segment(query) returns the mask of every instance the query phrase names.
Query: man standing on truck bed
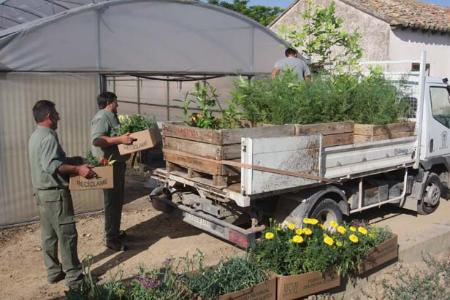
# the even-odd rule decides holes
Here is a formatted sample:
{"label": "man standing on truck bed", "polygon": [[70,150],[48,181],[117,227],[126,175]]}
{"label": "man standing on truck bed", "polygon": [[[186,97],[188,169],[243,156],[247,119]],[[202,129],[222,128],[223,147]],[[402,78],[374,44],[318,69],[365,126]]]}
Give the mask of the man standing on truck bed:
{"label": "man standing on truck bed", "polygon": [[[73,202],[67,186],[68,180],[68,175],[72,174],[90,178],[96,175],[87,164],[82,164],[82,157],[67,157],[60,144],[56,132],[57,124],[60,119],[53,102],[46,100],[39,100],[33,107],[33,115],[37,125],[29,140],[29,157],[31,169],[32,184],[35,191],[35,198],[37,202],[40,219],[42,251],[44,256],[44,261],[47,271],[48,283],[55,283],[65,278],[69,288],[79,288],[83,278],[81,264],[78,258],[77,249],[77,232],[75,224]],[[61,264],[58,258],[58,245],[61,253]]]}
{"label": "man standing on truck bed", "polygon": [[117,115],[117,106],[118,108],[117,96],[111,92],[103,92],[97,97],[97,101],[99,108],[91,123],[91,129],[92,151],[94,156],[103,158],[115,161],[113,165],[113,188],[104,190],[105,235],[105,246],[115,251],[125,251],[126,247],[123,242],[125,236],[125,232],[120,230],[121,218],[124,195],[126,161],[130,155],[120,156],[117,145],[122,144],[131,144],[134,139],[127,134],[120,136],[114,136],[114,129],[120,126]]}
{"label": "man standing on truck bed", "polygon": [[311,74],[310,70],[306,62],[299,58],[298,57],[298,50],[291,48],[287,48],[285,51],[286,58],[281,59],[276,62],[272,71],[272,79],[274,79],[281,71],[285,71],[289,69],[296,73],[298,76],[299,80],[309,79]]}

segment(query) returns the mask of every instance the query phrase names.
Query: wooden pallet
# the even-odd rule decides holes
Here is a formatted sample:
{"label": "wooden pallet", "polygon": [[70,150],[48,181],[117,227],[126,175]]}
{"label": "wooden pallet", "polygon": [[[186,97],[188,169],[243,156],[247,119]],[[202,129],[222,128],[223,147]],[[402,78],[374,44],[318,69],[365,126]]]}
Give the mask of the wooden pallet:
{"label": "wooden pallet", "polygon": [[164,123],[162,132],[163,134],[163,149],[168,169],[184,172],[190,178],[194,177],[211,178],[214,186],[220,187],[227,186],[232,183],[240,180],[240,170],[241,169],[221,164],[220,161],[225,160],[235,160],[240,162],[241,150],[241,137],[260,137],[293,136],[295,133],[295,125],[287,125],[263,127],[215,130],[190,127],[180,123]]}
{"label": "wooden pallet", "polygon": [[179,153],[174,154],[169,151],[165,151],[164,153],[166,161],[166,168],[168,172],[176,171],[184,174],[188,178],[201,178],[212,179],[212,184],[217,187],[225,187],[229,185],[240,181],[240,169],[223,165],[218,161],[216,162],[210,159],[204,159],[200,157],[193,157],[189,154],[183,155]]}

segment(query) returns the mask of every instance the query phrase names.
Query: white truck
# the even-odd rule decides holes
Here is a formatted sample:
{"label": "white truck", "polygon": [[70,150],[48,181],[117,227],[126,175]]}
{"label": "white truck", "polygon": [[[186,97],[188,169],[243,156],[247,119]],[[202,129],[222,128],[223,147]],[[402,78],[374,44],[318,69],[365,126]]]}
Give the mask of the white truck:
{"label": "white truck", "polygon": [[420,62],[420,71],[415,80],[417,92],[416,127],[414,136],[350,145],[322,147],[322,135],[314,135],[262,138],[242,138],[241,149],[241,179],[239,187],[218,188],[163,169],[157,169],[152,176],[161,182],[161,186],[151,193],[150,198],[155,208],[181,216],[185,222],[244,248],[248,246],[259,232],[263,230],[268,216],[279,221],[286,221],[301,224],[304,217],[314,217],[325,223],[334,220],[340,222],[343,217],[388,203],[424,214],[429,214],[436,210],[442,197],[447,198],[449,182],[450,158],[450,89],[445,79],[426,76],[424,52]]}

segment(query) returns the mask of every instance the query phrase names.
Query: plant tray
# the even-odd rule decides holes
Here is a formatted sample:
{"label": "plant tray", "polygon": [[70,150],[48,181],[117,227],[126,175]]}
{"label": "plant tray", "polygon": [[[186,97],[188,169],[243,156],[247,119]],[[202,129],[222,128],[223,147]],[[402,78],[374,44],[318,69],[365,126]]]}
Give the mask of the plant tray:
{"label": "plant tray", "polygon": [[398,258],[398,236],[394,234],[393,237],[386,241],[373,248],[370,253],[361,263],[358,267],[358,275],[361,275],[378,267],[390,261],[392,261]]}
{"label": "plant tray", "polygon": [[340,286],[341,279],[337,272],[331,272],[323,274],[320,272],[308,272],[308,273],[297,275],[291,275],[287,276],[277,275],[278,278],[277,283],[277,299],[282,300],[295,299],[318,293]]}

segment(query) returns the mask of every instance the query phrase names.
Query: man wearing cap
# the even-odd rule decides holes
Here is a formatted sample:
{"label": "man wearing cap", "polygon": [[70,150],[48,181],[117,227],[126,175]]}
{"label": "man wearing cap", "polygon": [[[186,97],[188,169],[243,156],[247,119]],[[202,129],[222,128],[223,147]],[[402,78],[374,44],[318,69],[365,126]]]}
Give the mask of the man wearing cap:
{"label": "man wearing cap", "polygon": [[[87,164],[82,164],[82,157],[67,157],[60,144],[55,130],[60,119],[53,102],[46,100],[40,100],[33,106],[33,115],[37,125],[29,140],[29,158],[31,169],[32,184],[35,191],[35,197],[37,202],[40,219],[42,249],[44,257],[44,261],[47,271],[47,278],[49,283],[55,283],[65,278],[67,285],[71,288],[79,288],[83,277],[81,265],[77,252],[77,232],[75,224],[73,203],[68,187],[68,176],[72,174],[90,178],[96,175]],[[58,246],[60,250],[61,263],[58,258]]]}

